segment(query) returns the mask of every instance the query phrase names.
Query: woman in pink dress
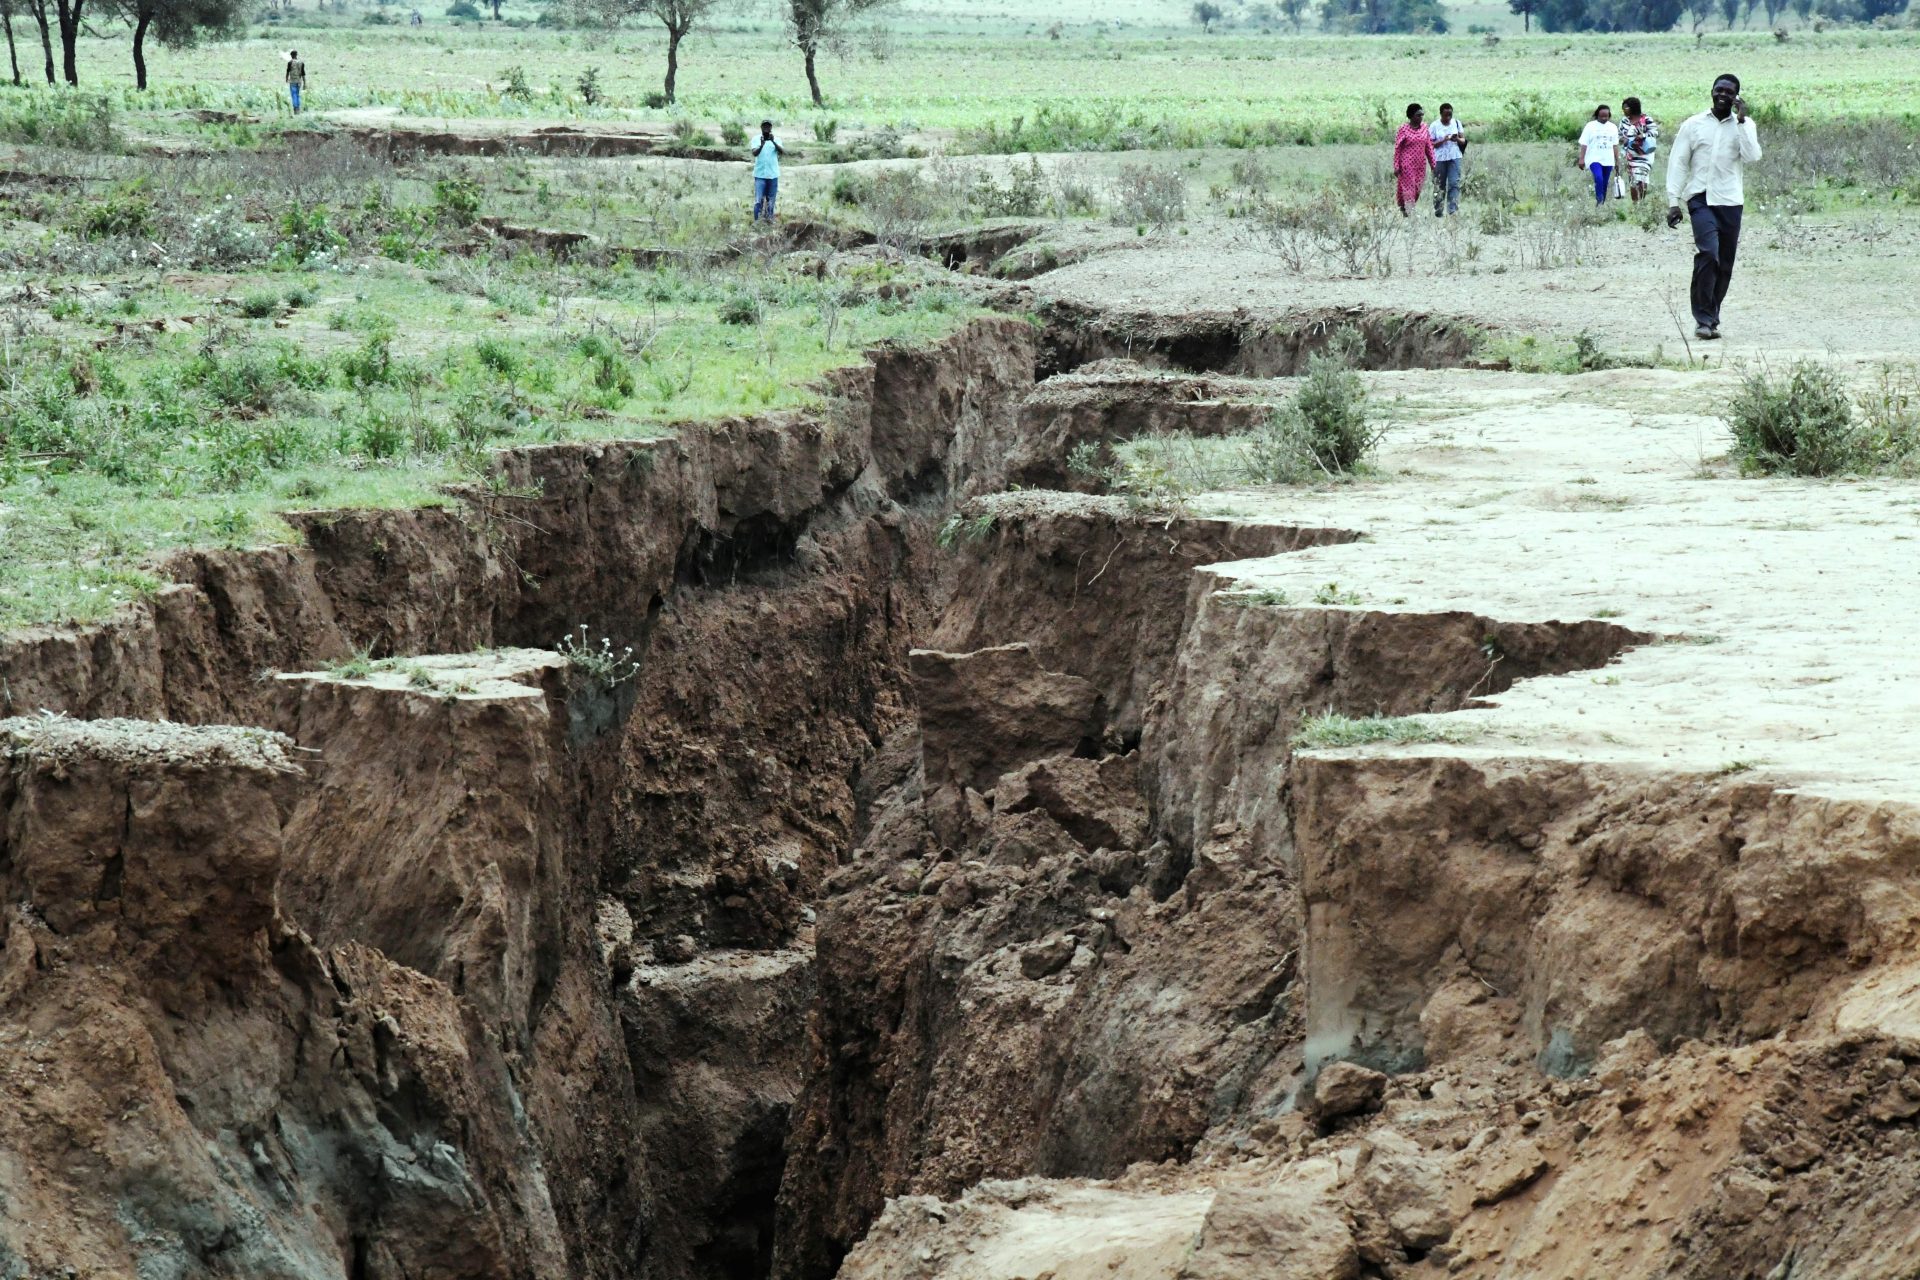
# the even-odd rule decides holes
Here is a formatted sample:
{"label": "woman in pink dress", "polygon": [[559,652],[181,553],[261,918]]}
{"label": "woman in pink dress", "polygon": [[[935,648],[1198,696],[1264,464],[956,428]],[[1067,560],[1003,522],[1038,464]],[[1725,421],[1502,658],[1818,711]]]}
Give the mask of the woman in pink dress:
{"label": "woman in pink dress", "polygon": [[1396,183],[1396,200],[1404,217],[1418,203],[1425,180],[1433,165],[1433,142],[1424,123],[1424,112],[1419,103],[1411,103],[1406,110],[1408,123],[1400,127],[1395,135],[1393,165]]}

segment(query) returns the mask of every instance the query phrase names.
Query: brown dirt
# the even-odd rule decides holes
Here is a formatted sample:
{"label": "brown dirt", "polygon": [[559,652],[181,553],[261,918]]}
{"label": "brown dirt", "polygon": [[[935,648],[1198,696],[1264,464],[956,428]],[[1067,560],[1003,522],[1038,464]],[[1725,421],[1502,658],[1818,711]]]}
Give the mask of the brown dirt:
{"label": "brown dirt", "polygon": [[[1914,1277],[1920,1245],[1920,838],[1905,633],[1912,497],[1900,482],[1746,484],[1718,474],[1697,443],[1722,375],[1647,369],[1561,380],[1462,370],[1465,326],[1320,299],[1311,312],[1118,315],[1055,306],[1045,327],[984,321],[929,351],[886,349],[837,379],[828,411],[710,423],[665,441],[519,449],[498,463],[513,498],[465,491],[448,511],[306,514],[303,547],[176,556],[168,590],[102,624],[0,637],[0,969],[0,1275],[398,1276],[1175,1278]],[[1223,433],[1266,413],[1282,373],[1351,319],[1407,417],[1371,479],[1326,488],[1192,496],[1178,511],[1007,484],[1058,484],[1065,451],[1171,429]],[[1309,750],[1295,734],[1323,712],[1416,718],[1402,742]],[[592,679],[544,648],[581,625],[635,651],[619,682]],[[362,648],[396,663],[321,670]]]}

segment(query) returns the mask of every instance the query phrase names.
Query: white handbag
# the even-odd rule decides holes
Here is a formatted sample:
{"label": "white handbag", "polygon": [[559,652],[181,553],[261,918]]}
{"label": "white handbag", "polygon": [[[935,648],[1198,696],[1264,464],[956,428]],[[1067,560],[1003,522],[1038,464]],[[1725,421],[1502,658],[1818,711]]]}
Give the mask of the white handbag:
{"label": "white handbag", "polygon": [[1612,197],[1615,199],[1624,199],[1626,194],[1624,181],[1621,176],[1616,174],[1612,180]]}

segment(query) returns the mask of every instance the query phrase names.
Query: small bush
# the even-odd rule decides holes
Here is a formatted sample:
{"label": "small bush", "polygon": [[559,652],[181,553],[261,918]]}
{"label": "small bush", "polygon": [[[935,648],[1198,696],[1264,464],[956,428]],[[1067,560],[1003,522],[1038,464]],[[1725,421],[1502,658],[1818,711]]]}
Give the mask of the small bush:
{"label": "small bush", "polygon": [[717,314],[722,323],[737,325],[759,324],[763,314],[762,303],[757,296],[745,290],[739,290],[728,295],[720,304]]}
{"label": "small bush", "polygon": [[600,80],[600,73],[598,67],[588,66],[575,81],[575,87],[585,104],[591,107],[604,102],[606,95]]}
{"label": "small bush", "polygon": [[836,173],[830,191],[830,197],[834,203],[851,206],[857,206],[864,203],[868,192],[867,184],[856,174],[850,171],[843,170]]}
{"label": "small bush", "polygon": [[504,96],[523,102],[531,100],[533,92],[528,82],[524,66],[514,65],[503,70],[502,76],[506,83],[502,91]]}
{"label": "small bush", "polygon": [[1385,430],[1373,422],[1363,383],[1355,370],[1365,345],[1358,331],[1348,328],[1336,332],[1326,350],[1311,355],[1296,399],[1276,412],[1267,429],[1255,437],[1251,451],[1254,474],[1269,483],[1297,483],[1321,475],[1331,477],[1345,476],[1360,469],[1377,446]]}
{"label": "small bush", "polygon": [[812,134],[816,142],[823,145],[835,143],[840,122],[836,119],[814,120],[811,125]]}
{"label": "small bush", "polygon": [[675,121],[672,127],[675,148],[686,149],[700,147],[710,147],[714,145],[714,138],[689,118],[682,118]]}
{"label": "small bush", "polygon": [[1887,459],[1875,438],[1858,419],[1841,373],[1832,367],[1813,360],[1800,360],[1779,373],[1762,365],[1744,375],[1725,418],[1733,438],[1732,453],[1743,472],[1813,477],[1868,471]]}
{"label": "small bush", "polygon": [[246,293],[240,300],[240,309],[243,315],[250,319],[263,319],[278,315],[282,300],[272,292],[261,290]]}
{"label": "small bush", "polygon": [[149,235],[152,229],[154,212],[151,202],[142,196],[130,193],[111,196],[102,202],[85,207],[79,214],[78,226],[82,235],[89,239]]}
{"label": "small bush", "polygon": [[747,125],[743,122],[735,120],[723,123],[720,130],[722,139],[727,146],[736,148],[748,144],[749,132]]}
{"label": "small bush", "polygon": [[478,22],[482,20],[481,12],[471,0],[456,0],[456,3],[449,5],[445,11],[445,15],[458,21],[471,21]]}
{"label": "small bush", "polygon": [[1186,180],[1177,168],[1151,164],[1131,164],[1122,167],[1115,181],[1114,221],[1119,225],[1133,224],[1163,227],[1184,219],[1186,212]]}
{"label": "small bush", "polygon": [[304,208],[298,205],[289,205],[282,214],[279,225],[281,237],[275,249],[276,253],[298,265],[328,255],[345,245],[345,238],[333,228],[327,207],[317,205]]}
{"label": "small bush", "polygon": [[470,179],[458,175],[437,180],[434,186],[434,204],[435,216],[442,224],[458,228],[470,227],[478,218],[480,207],[480,187]]}

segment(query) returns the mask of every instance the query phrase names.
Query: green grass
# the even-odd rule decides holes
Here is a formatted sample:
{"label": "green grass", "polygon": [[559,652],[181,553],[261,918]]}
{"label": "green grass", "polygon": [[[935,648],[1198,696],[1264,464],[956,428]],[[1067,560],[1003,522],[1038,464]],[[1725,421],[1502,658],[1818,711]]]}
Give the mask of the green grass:
{"label": "green grass", "polygon": [[1375,745],[1408,745],[1424,743],[1456,743],[1471,740],[1476,731],[1422,717],[1353,717],[1330,712],[1304,718],[1290,740],[1295,749],[1325,749]]}
{"label": "green grass", "polygon": [[[843,136],[886,125],[969,132],[986,149],[1257,145],[1389,139],[1407,98],[1446,95],[1483,137],[1570,136],[1596,99],[1595,67],[1631,67],[1632,86],[1658,118],[1673,122],[1704,107],[1703,71],[1738,63],[1753,101],[1797,119],[1910,116],[1919,106],[1911,70],[1920,47],[1916,31],[1799,30],[1783,45],[1762,30],[1652,35],[1507,35],[1493,48],[1476,36],[1358,38],[1228,31],[1203,37],[1175,4],[1131,26],[1091,10],[1052,40],[1044,23],[1008,15],[975,23],[929,10],[902,24],[886,60],[860,56],[821,64],[829,108],[812,109],[798,57],[782,39],[776,17],[758,12],[727,21],[683,51],[678,112],[704,131],[770,114],[811,145],[811,119],[838,119]],[[385,107],[422,120],[464,118],[665,119],[668,112],[644,106],[664,74],[664,44],[657,28],[564,31],[447,25],[436,10],[426,28],[343,26],[326,20],[304,41],[308,12],[237,41],[151,54],[154,88],[134,94],[124,38],[82,42],[82,86],[103,89],[122,110],[216,109],[254,114],[267,127],[290,121],[273,70],[288,44],[308,45],[310,111]],[[603,102],[589,106],[575,84],[587,61],[601,67]],[[527,97],[508,94],[507,68],[523,68]],[[140,128],[231,130],[158,118]]]}
{"label": "green grass", "polygon": [[[936,288],[908,302],[846,306],[832,345],[820,320],[822,282],[778,278],[700,281],[667,271],[605,270],[586,281],[530,264],[525,282],[536,303],[523,320],[471,303],[412,269],[374,258],[344,281],[320,283],[321,307],[294,313],[286,329],[216,319],[90,354],[91,343],[113,315],[53,323],[50,333],[10,349],[0,378],[0,625],[97,617],[156,588],[154,557],[181,546],[283,543],[295,536],[280,514],[294,509],[400,507],[447,502],[444,485],[484,475],[490,450],[518,444],[598,438],[646,438],[689,429],[702,420],[816,404],[821,375],[858,360],[864,342],[934,340],[979,313]],[[716,314],[724,289],[760,289],[765,303],[758,325],[725,325]],[[206,303],[159,292],[141,296],[146,310],[207,311]],[[327,312],[386,318],[372,333],[328,328]],[[269,271],[242,282],[246,294],[284,293],[289,279]],[[597,295],[590,308],[575,296],[563,322],[554,291],[588,287]]]}

